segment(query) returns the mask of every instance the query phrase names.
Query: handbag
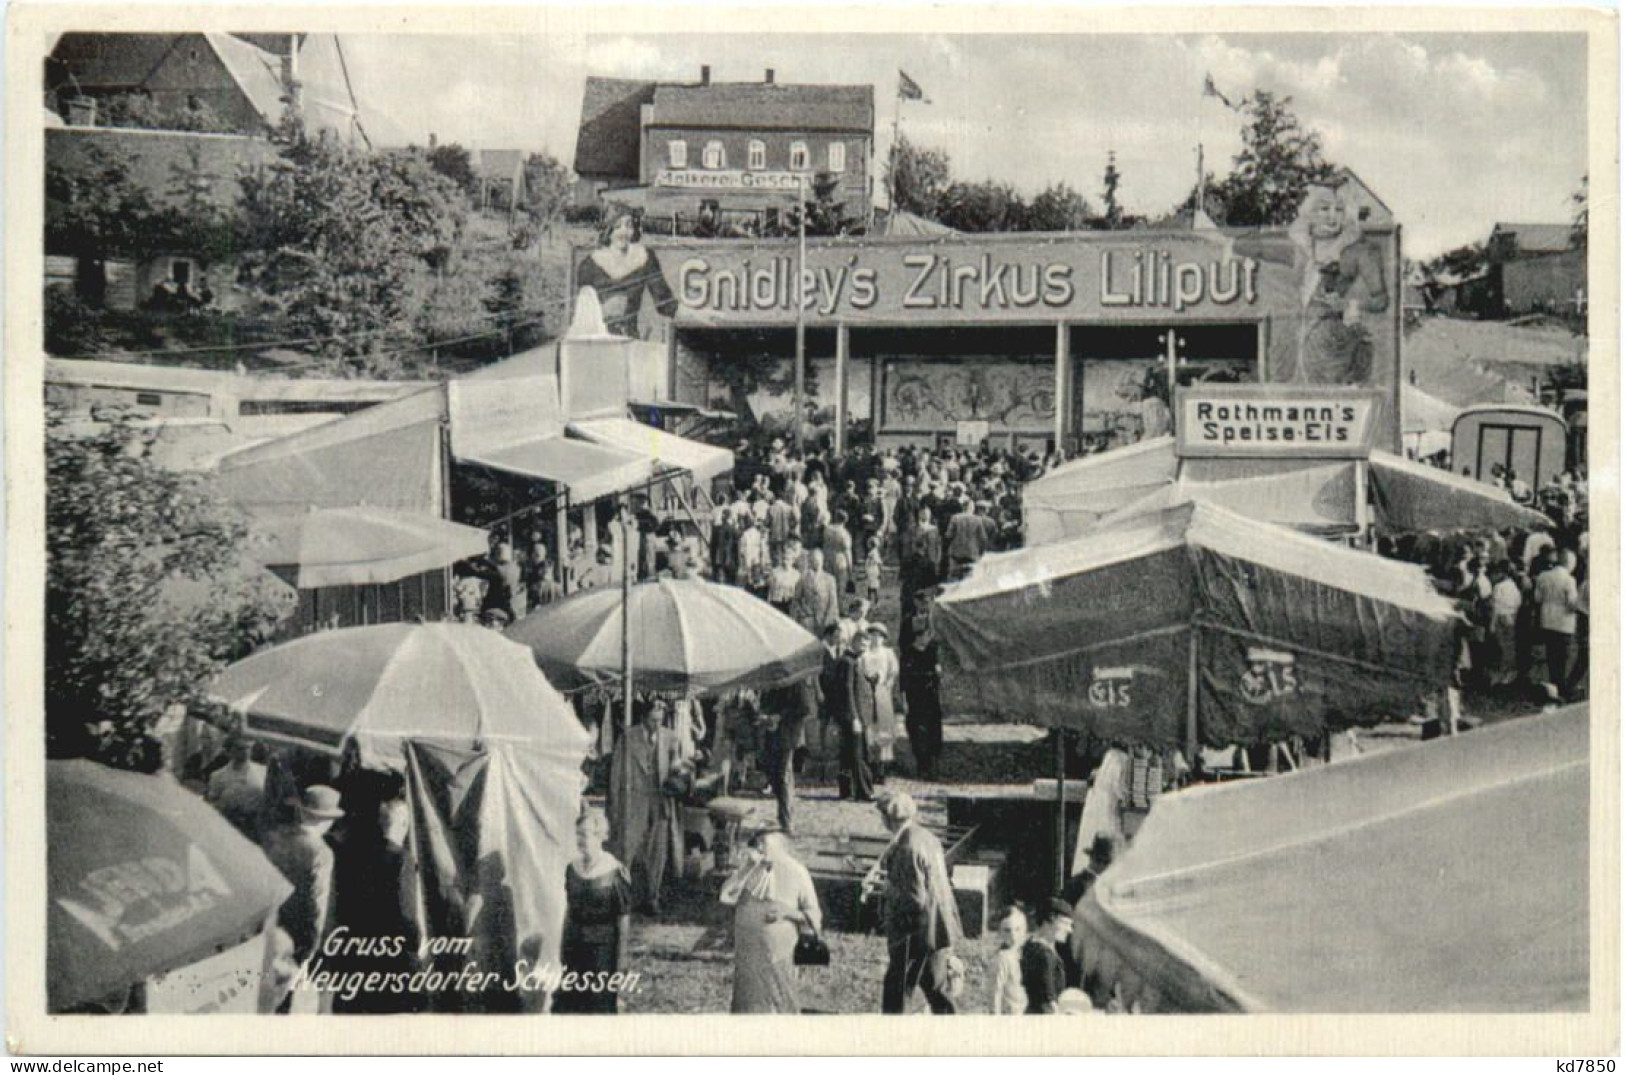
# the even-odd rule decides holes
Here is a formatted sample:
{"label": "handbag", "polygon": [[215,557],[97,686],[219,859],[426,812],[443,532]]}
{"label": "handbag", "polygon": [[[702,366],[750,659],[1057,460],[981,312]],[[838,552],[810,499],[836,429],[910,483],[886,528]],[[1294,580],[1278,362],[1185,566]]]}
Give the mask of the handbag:
{"label": "handbag", "polygon": [[829,966],[831,962],[831,954],[829,946],[818,932],[800,934],[793,953],[793,963],[797,966]]}

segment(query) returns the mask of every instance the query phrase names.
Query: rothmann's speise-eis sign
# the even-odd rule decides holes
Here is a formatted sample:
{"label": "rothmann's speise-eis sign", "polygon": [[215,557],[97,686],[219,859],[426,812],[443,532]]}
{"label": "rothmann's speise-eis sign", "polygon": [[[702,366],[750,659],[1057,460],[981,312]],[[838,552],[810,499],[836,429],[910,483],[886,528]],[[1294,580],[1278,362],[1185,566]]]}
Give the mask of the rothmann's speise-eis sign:
{"label": "rothmann's speise-eis sign", "polygon": [[1178,454],[1188,457],[1217,457],[1222,456],[1367,458],[1373,446],[1382,400],[1380,391],[1358,388],[1297,387],[1286,385],[1229,385],[1181,389],[1176,396],[1176,437]]}

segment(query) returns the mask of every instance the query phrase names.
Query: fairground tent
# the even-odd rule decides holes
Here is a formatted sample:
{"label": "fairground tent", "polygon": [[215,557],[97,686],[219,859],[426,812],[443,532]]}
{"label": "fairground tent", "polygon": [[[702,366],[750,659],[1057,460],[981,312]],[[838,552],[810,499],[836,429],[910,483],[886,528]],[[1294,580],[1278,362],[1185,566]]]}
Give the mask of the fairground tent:
{"label": "fairground tent", "polygon": [[1076,911],[1075,943],[1095,992],[1146,1012],[1475,1013],[1586,1011],[1589,1001],[1588,710],[1581,706],[1264,780],[1191,789],[1160,799],[1126,854],[1108,869]]}
{"label": "fairground tent", "polygon": [[270,514],[305,508],[367,506],[443,516],[447,506],[446,460],[558,485],[567,491],[572,505],[647,486],[670,472],[690,472],[702,481],[732,468],[732,453],[651,429],[644,433],[625,417],[625,399],[617,401],[618,414],[599,414],[576,421],[565,413],[555,375],[467,377],[362,411],[340,420],[229,456],[221,462],[217,481],[228,495],[251,510]]}
{"label": "fairground tent", "polygon": [[[1186,498],[1212,503],[1253,518],[1318,533],[1352,532],[1356,528],[1358,464],[1348,460],[1178,459],[1172,437],[1163,437],[1072,461],[1028,484],[1022,492],[1027,544],[1043,545],[1086,534],[1098,522],[1144,511],[1155,511]],[[1373,451],[1367,466],[1367,498],[1377,530],[1389,532],[1549,526],[1545,516],[1517,504],[1499,489],[1380,451]]]}
{"label": "fairground tent", "polygon": [[1085,538],[982,558],[967,579],[948,587],[931,612],[952,687],[968,706],[991,718],[1089,731],[1103,739],[1170,746],[1197,740],[1205,746],[1268,742],[1409,716],[1447,687],[1453,659],[1454,607],[1436,593],[1421,570],[1248,518],[1208,504],[1187,502],[1103,526]]}

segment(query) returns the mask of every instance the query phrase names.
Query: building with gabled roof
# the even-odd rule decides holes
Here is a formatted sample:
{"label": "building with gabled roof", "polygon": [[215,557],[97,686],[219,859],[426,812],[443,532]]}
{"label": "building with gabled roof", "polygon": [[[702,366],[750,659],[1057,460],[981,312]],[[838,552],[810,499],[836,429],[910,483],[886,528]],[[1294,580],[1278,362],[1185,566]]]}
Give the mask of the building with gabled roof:
{"label": "building with gabled roof", "polygon": [[872,201],[875,108],[873,86],[780,83],[769,69],[761,82],[712,82],[709,67],[702,67],[698,83],[636,81],[592,76],[586,80],[574,168],[583,181],[577,195],[611,199],[661,217],[697,216],[707,204],[717,210],[759,214],[794,204],[798,191],[810,191],[813,177],[821,174],[835,180],[835,196],[850,217],[867,219]]}

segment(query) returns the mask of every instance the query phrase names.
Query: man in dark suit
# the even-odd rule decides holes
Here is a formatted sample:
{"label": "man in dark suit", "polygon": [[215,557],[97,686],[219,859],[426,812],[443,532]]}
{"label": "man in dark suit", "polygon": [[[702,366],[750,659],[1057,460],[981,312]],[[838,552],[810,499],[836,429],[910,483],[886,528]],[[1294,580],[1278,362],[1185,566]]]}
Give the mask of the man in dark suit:
{"label": "man in dark suit", "polygon": [[865,636],[860,633],[853,636],[832,670],[826,698],[830,719],[839,733],[840,752],[838,785],[841,798],[861,802],[873,801],[873,784],[868,762],[866,726],[859,703],[858,680],[862,673],[859,667]]}

